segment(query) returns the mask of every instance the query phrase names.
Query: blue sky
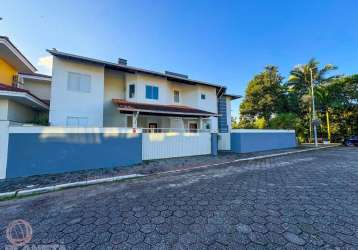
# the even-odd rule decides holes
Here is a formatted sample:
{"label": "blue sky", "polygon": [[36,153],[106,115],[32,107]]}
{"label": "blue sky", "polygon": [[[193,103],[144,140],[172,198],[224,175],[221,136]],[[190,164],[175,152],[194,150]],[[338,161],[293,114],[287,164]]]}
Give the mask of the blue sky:
{"label": "blue sky", "polygon": [[[226,85],[230,93],[243,95],[248,81],[267,64],[277,65],[286,78],[292,66],[306,62],[313,56],[323,64],[332,63],[339,66],[338,73],[350,74],[358,72],[358,16],[356,12],[358,5],[357,0],[305,0],[275,1],[253,0],[239,1],[182,0],[152,1],[141,0],[115,1],[63,1],[48,0],[26,1],[2,0],[0,11],[0,35],[7,35],[41,72],[47,73],[46,67],[38,65],[39,59],[49,55],[44,51],[49,48],[55,48],[64,51],[116,62],[118,57],[127,58],[129,65],[161,71],[168,70],[187,74],[192,78]],[[237,114],[239,101],[235,101],[233,114]]]}

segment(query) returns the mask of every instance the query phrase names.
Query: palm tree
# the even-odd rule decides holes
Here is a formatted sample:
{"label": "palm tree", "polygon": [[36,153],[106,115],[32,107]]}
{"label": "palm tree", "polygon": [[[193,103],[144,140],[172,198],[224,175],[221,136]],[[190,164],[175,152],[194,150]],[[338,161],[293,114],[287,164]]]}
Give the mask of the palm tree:
{"label": "palm tree", "polygon": [[325,113],[326,118],[327,130],[328,140],[331,141],[330,121],[329,116],[329,109],[334,105],[334,101],[333,97],[327,87],[328,86],[321,86],[316,89],[316,94],[318,102],[318,105],[321,106],[322,111]]}
{"label": "palm tree", "polygon": [[318,85],[326,83],[333,79],[334,79],[338,76],[333,76],[327,77],[329,72],[337,69],[337,67],[331,64],[326,64],[321,70],[319,67],[319,62],[313,58],[309,60],[307,64],[295,66],[291,72],[288,81],[288,87],[291,88],[301,97],[306,94],[310,94],[311,76],[311,72],[312,70],[313,81],[314,85]]}
{"label": "palm tree", "polygon": [[[308,111],[308,113],[312,113],[312,110],[310,106],[307,102],[307,95],[312,96],[312,92],[310,87],[311,85],[311,79],[315,87],[316,86],[321,85],[329,82],[333,79],[337,79],[337,76],[327,76],[330,72],[337,69],[337,67],[331,64],[327,64],[322,67],[324,68],[319,68],[319,62],[313,58],[309,60],[307,64],[295,66],[291,71],[288,79],[287,86],[291,93],[295,95],[299,105],[303,106],[304,109]],[[311,131],[311,125],[310,128],[310,134],[312,134]],[[313,114],[309,115],[312,116]]]}

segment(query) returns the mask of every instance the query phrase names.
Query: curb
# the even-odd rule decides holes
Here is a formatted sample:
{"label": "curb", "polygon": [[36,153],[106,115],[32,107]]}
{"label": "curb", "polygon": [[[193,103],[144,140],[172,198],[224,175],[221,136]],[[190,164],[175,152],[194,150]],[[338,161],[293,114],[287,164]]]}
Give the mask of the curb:
{"label": "curb", "polygon": [[200,169],[204,169],[213,166],[217,166],[229,164],[239,162],[249,161],[253,160],[269,158],[280,156],[311,151],[312,151],[329,148],[336,147],[340,146],[340,144],[335,144],[337,145],[333,145],[316,148],[312,148],[294,151],[279,153],[266,155],[251,157],[234,160],[230,161],[217,163],[204,165],[188,168],[181,169],[177,170],[172,170],[163,172],[155,173],[147,175],[147,176],[151,176],[167,174],[174,173],[186,172],[192,170]]}
{"label": "curb", "polygon": [[204,165],[188,168],[167,171],[145,175],[141,174],[135,174],[118,176],[105,178],[82,181],[55,185],[25,190],[19,190],[10,192],[0,193],[0,199],[17,197],[46,193],[68,188],[78,187],[113,182],[121,180],[130,179],[140,177],[154,176],[159,175],[163,175],[173,173],[187,172],[192,170],[203,169],[208,168],[214,166],[219,166],[228,164],[232,163],[248,161],[275,157],[305,152],[335,147],[339,147],[339,144],[335,145],[325,146],[323,147],[306,149],[294,151],[280,153],[265,155],[252,157],[240,159],[230,161],[211,164]]}
{"label": "curb", "polygon": [[127,175],[111,177],[98,179],[89,180],[70,183],[61,184],[44,187],[37,188],[25,190],[14,191],[12,192],[0,193],[0,199],[7,198],[11,198],[36,194],[46,193],[55,191],[63,189],[76,187],[87,186],[96,184],[107,183],[122,180],[140,177],[144,177],[146,175],[136,174],[130,174],[132,175]]}
{"label": "curb", "polygon": [[279,156],[292,154],[305,152],[312,151],[329,148],[336,147],[340,146],[340,144],[336,144],[338,145],[333,145],[321,147],[316,148],[304,149],[295,151],[279,153],[275,154],[266,155],[254,157],[242,159],[240,159],[233,161],[233,162],[253,160],[258,159],[269,158]]}
{"label": "curb", "polygon": [[0,199],[13,197],[16,196],[16,191],[12,191],[14,192],[10,192],[0,193]]}

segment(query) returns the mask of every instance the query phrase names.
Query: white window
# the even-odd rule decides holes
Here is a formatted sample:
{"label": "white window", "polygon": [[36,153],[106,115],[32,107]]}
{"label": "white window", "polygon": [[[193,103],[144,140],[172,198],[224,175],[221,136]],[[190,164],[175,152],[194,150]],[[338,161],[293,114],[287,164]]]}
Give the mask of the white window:
{"label": "white window", "polygon": [[90,75],[72,72],[68,72],[67,90],[71,91],[89,93],[91,90],[91,77]]}
{"label": "white window", "polygon": [[67,117],[66,126],[69,127],[87,127],[88,125],[88,118],[86,117]]}
{"label": "white window", "polygon": [[179,103],[180,101],[180,92],[178,90],[174,90],[174,101],[175,103]]}

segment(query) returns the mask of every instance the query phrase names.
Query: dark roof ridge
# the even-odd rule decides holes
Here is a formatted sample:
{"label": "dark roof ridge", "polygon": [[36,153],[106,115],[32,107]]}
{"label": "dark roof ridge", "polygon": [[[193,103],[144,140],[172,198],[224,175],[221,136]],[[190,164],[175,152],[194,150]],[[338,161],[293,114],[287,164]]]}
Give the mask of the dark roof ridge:
{"label": "dark roof ridge", "polygon": [[222,88],[226,89],[226,87],[218,84],[210,83],[202,81],[190,79],[185,78],[176,76],[168,75],[167,74],[155,71],[139,68],[131,66],[119,64],[101,60],[91,58],[77,55],[59,51],[55,49],[50,50],[49,48],[47,51],[54,56],[62,57],[64,58],[82,61],[89,62],[97,64],[102,64],[102,65],[130,71],[134,72],[136,71],[144,73],[149,74],[155,75],[161,77],[165,77],[169,80],[171,80],[181,82],[185,82],[195,84],[210,86],[218,88]]}

